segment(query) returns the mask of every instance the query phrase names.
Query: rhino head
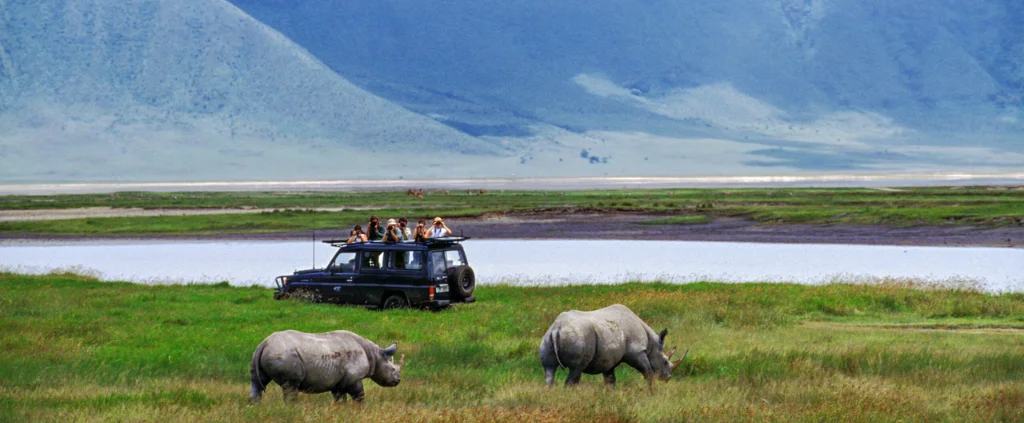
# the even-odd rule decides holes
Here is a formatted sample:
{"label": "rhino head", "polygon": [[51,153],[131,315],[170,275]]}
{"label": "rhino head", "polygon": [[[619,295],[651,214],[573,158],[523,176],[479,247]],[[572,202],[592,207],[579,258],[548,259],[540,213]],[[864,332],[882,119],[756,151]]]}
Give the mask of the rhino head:
{"label": "rhino head", "polygon": [[668,332],[666,327],[658,334],[659,338],[657,346],[648,356],[654,376],[663,381],[667,381],[671,379],[672,372],[684,361],[688,351],[686,351],[681,359],[671,362],[671,358],[674,354],[677,348],[673,347],[667,355],[664,352],[664,342]]}
{"label": "rhino head", "polygon": [[395,362],[394,357],[397,351],[397,343],[394,343],[388,347],[380,350],[381,357],[376,362],[376,367],[370,378],[376,383],[381,386],[388,387],[393,387],[398,385],[400,381],[400,372],[404,365],[405,358],[403,354],[398,362]]}

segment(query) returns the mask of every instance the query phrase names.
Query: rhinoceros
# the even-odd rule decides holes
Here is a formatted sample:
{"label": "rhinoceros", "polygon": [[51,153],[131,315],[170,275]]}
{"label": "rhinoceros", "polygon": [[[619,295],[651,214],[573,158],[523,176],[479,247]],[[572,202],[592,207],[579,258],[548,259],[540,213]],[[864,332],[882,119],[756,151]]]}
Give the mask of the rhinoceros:
{"label": "rhinoceros", "polygon": [[401,371],[405,360],[404,354],[396,364],[393,358],[397,350],[397,343],[383,349],[377,345],[352,332],[340,330],[325,333],[313,334],[290,330],[273,333],[260,343],[253,354],[250,368],[252,388],[250,396],[250,402],[257,403],[271,380],[281,386],[285,401],[293,399],[297,392],[312,393],[332,392],[335,401],[346,399],[347,394],[357,401],[362,401],[364,397],[362,379],[369,378],[380,386],[393,387],[399,384]]}
{"label": "rhinoceros", "polygon": [[599,310],[582,312],[574,310],[561,313],[550,327],[540,343],[540,359],[545,372],[545,381],[548,386],[553,385],[555,373],[561,366],[570,371],[565,381],[566,386],[578,384],[582,373],[593,374],[603,374],[605,383],[612,387],[615,383],[614,369],[623,362],[642,373],[648,383],[649,390],[653,391],[653,381],[657,379],[668,381],[673,371],[685,358],[670,363],[675,347],[668,355],[664,354],[664,341],[668,329],[656,333],[625,305],[616,304]]}

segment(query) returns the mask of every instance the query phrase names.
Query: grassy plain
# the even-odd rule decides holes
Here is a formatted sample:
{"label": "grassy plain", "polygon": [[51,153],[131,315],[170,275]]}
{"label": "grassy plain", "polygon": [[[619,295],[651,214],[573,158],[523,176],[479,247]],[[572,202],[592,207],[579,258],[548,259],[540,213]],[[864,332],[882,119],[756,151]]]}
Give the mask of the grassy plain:
{"label": "grassy plain", "polygon": [[[896,281],[870,285],[833,284],[820,286],[777,284],[627,284],[607,286],[539,287],[485,286],[478,290],[478,302],[439,312],[404,310],[385,312],[296,301],[273,301],[267,288],[230,287],[225,284],[152,286],[105,282],[70,274],[35,276],[0,273],[0,421],[361,421],[512,422],[535,421],[617,422],[691,421],[884,422],[930,421],[955,422],[1024,421],[1024,294],[985,294],[966,286],[939,287]],[[408,363],[398,388],[381,388],[367,381],[367,402],[332,404],[329,395],[302,395],[295,404],[284,404],[274,384],[260,404],[248,407],[248,364],[257,342],[273,331],[289,329],[317,332],[345,328],[383,345],[396,340]],[[656,329],[669,327],[668,344],[689,348],[691,353],[672,381],[656,385],[655,395],[648,395],[641,377],[629,368],[618,369],[619,389],[603,389],[600,376],[586,376],[578,389],[545,389],[537,352],[540,338],[559,312],[570,309],[594,309],[614,303],[625,303]]]}
{"label": "grassy plain", "polygon": [[[1024,187],[926,187],[906,188],[896,191],[855,188],[816,189],[808,188],[605,190],[554,192],[542,191],[425,191],[422,199],[403,192],[265,192],[250,193],[180,192],[176,193],[124,192],[107,194],[0,197],[0,210],[60,209],[90,207],[167,209],[205,208],[234,210],[243,208],[288,209],[254,214],[92,218],[43,221],[0,221],[0,234],[8,236],[29,235],[141,235],[228,234],[298,232],[316,229],[335,229],[366,221],[367,215],[404,216],[414,219],[435,216],[475,216],[512,211],[558,211],[575,210],[616,212],[621,211],[657,213],[668,219],[650,222],[657,224],[700,223],[701,219],[729,216],[745,217],[766,224],[863,224],[896,226],[958,224],[993,226],[1024,224]],[[339,211],[308,211],[323,208],[347,209]]]}

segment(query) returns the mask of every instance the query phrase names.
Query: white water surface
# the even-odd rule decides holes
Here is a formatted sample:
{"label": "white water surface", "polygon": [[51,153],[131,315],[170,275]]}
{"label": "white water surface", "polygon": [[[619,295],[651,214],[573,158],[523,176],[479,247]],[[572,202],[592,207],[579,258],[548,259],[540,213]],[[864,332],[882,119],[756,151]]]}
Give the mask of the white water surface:
{"label": "white water surface", "polygon": [[[548,240],[470,240],[463,244],[480,284],[551,285],[659,280],[674,283],[701,281],[746,282],[787,282],[818,284],[834,281],[867,282],[885,278],[907,278],[932,282],[973,281],[989,292],[1024,292],[1024,250],[1011,248],[933,247],[664,241]],[[94,275],[104,280],[120,280],[147,283],[212,283],[227,281],[231,284],[273,286],[273,277],[304,268],[325,266],[336,249],[323,243],[262,241],[226,242],[118,241],[61,244],[16,242],[0,243],[0,268],[23,273],[45,273],[55,270],[70,270]]]}

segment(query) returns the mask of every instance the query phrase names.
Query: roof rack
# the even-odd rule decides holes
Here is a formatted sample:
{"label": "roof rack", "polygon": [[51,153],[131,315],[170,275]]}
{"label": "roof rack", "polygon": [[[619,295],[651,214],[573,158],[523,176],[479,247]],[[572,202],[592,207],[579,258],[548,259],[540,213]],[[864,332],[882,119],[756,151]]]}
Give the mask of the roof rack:
{"label": "roof rack", "polygon": [[447,243],[455,243],[470,239],[472,237],[462,236],[446,236],[448,237],[428,238],[423,242],[428,245],[432,244]]}
{"label": "roof rack", "polygon": [[[418,244],[428,245],[448,243],[455,243],[470,239],[472,237],[460,236],[446,236],[448,237],[429,238]],[[362,241],[352,244],[381,244],[385,245],[402,244],[407,244],[418,243],[414,241],[401,241],[397,243],[386,243],[380,240],[375,240],[373,241]],[[327,240],[322,240],[323,243],[336,247],[341,247],[349,244],[346,239],[329,239]]]}

